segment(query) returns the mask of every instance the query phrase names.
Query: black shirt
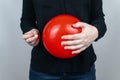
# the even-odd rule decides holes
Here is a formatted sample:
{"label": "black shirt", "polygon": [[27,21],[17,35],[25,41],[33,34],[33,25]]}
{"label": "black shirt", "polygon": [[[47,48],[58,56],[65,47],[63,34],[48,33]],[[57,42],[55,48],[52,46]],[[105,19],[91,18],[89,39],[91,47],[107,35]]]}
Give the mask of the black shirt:
{"label": "black shirt", "polygon": [[[99,33],[99,37],[96,40],[96,41],[102,37],[103,37],[106,31],[106,26],[104,20],[104,15],[102,9],[102,0],[23,0],[23,10],[21,20],[21,28],[23,32],[24,33],[34,28],[37,28],[40,32],[40,36],[42,36],[42,32],[46,23],[53,17],[60,14],[68,14],[72,15],[76,17],[82,21],[92,25],[96,27],[97,28]],[[96,56],[93,49],[92,45],[89,47],[84,51],[77,56],[69,59],[62,59],[56,58],[49,54],[45,48],[44,48],[41,37],[40,43],[32,49],[31,64],[32,69],[33,69],[40,72],[51,73],[58,73],[69,72],[67,73],[77,72],[81,73],[89,71],[91,66],[93,65],[96,60]]]}

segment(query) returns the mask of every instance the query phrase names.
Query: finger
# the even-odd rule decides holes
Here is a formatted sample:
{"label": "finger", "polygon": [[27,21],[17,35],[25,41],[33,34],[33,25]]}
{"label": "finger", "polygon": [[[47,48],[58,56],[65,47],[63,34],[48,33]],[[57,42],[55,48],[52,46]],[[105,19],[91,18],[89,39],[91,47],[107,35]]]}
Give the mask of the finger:
{"label": "finger", "polygon": [[38,35],[34,35],[33,37],[26,39],[26,42],[29,43],[35,41],[38,37]]}
{"label": "finger", "polygon": [[77,50],[82,48],[83,47],[85,46],[82,44],[80,45],[69,46],[65,46],[64,49],[69,50]]}
{"label": "finger", "polygon": [[35,42],[35,46],[38,45],[38,44],[40,40],[39,37]]}
{"label": "finger", "polygon": [[79,33],[81,34],[77,33],[79,34],[68,35],[64,35],[60,38],[63,40],[75,40],[80,39],[78,40],[82,39],[85,39],[87,35],[84,33]]}
{"label": "finger", "polygon": [[39,37],[37,40],[27,43],[32,46],[37,46],[40,40]]}
{"label": "finger", "polygon": [[21,37],[25,40],[29,38],[35,36],[31,33],[27,34],[25,34]]}
{"label": "finger", "polygon": [[31,46],[35,46],[35,41],[33,41],[31,42],[27,43]]}
{"label": "finger", "polygon": [[36,31],[33,31],[34,36],[35,35],[38,35],[40,33]]}
{"label": "finger", "polygon": [[82,22],[78,22],[72,25],[72,26],[76,28],[80,28],[80,27],[84,28],[86,25],[86,23]]}
{"label": "finger", "polygon": [[77,34],[67,35],[63,35],[61,38],[61,39],[66,40],[71,40],[80,39],[79,33]]}
{"label": "finger", "polygon": [[85,50],[87,48],[85,47],[82,48],[71,52],[73,53],[71,54],[78,54]]}
{"label": "finger", "polygon": [[69,41],[63,41],[62,40],[61,45],[65,46],[78,45],[82,43],[82,40],[73,40]]}

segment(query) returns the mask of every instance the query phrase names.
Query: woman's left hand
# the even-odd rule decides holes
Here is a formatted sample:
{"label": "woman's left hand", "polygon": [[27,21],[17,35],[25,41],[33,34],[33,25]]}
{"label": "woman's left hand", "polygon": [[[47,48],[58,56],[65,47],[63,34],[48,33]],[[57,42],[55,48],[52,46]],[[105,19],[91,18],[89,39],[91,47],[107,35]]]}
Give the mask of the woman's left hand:
{"label": "woman's left hand", "polygon": [[73,54],[77,54],[83,51],[91,45],[98,36],[98,32],[97,28],[89,24],[82,22],[78,22],[72,25],[72,26],[76,28],[82,28],[82,32],[80,33],[69,35],[64,35],[61,37],[63,41],[61,43],[62,46],[64,46],[64,49],[69,50],[73,50],[72,53]]}

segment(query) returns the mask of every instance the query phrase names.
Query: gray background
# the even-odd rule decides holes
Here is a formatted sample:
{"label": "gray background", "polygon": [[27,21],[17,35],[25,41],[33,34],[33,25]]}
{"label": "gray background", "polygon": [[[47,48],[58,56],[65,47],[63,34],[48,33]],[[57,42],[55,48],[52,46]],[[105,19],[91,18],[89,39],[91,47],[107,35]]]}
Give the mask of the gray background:
{"label": "gray background", "polygon": [[[21,37],[22,33],[19,26],[21,14],[22,4],[22,0],[0,0],[0,80],[28,80],[28,75],[30,59],[30,54],[31,48],[28,44],[23,41]],[[119,37],[120,31],[120,0],[104,0],[104,12],[106,15],[106,22],[108,29],[108,30],[104,38],[103,38],[97,42],[94,43],[94,46],[96,54],[98,57],[97,61],[96,62],[97,76],[97,80],[120,80],[120,58],[120,51],[119,53],[120,47],[120,35]]]}

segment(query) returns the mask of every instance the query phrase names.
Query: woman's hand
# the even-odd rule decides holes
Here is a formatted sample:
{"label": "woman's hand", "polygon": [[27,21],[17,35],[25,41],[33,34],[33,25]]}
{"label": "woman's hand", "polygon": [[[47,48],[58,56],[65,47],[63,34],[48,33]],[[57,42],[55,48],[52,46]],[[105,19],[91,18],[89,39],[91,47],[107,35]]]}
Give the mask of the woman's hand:
{"label": "woman's hand", "polygon": [[77,54],[83,51],[91,45],[94,40],[98,37],[98,30],[96,29],[97,28],[89,24],[82,22],[78,22],[72,25],[72,26],[76,28],[82,28],[82,32],[80,33],[75,34],[71,35],[64,35],[61,37],[63,40],[61,43],[61,45],[65,46],[64,47],[64,49],[69,50],[73,50],[72,53],[73,54]]}
{"label": "woman's hand", "polygon": [[33,29],[23,34],[22,38],[30,45],[33,46],[39,45],[38,44],[40,40],[40,38],[39,31],[37,29]]}

